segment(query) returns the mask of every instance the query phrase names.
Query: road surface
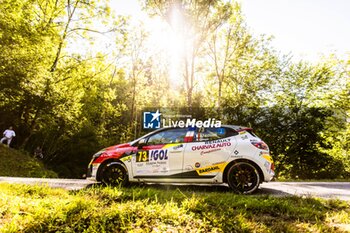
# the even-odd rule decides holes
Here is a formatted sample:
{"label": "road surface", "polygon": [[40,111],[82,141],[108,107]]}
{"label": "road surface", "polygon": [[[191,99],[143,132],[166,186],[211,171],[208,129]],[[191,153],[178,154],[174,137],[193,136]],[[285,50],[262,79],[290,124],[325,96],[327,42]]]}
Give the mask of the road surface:
{"label": "road surface", "polygon": [[[262,183],[256,194],[265,194],[277,196],[293,195],[309,197],[334,198],[342,200],[350,200],[350,182],[271,182],[267,183]],[[83,179],[64,179],[30,178],[6,177],[0,177],[0,183],[6,182],[7,183],[19,183],[35,185],[46,185],[55,188],[63,188],[69,190],[78,190],[92,185],[97,183],[92,181]],[[182,185],[186,189],[213,191],[220,191],[224,192],[229,191],[228,187],[223,185],[219,186],[214,186],[202,185],[198,186],[190,185]],[[179,188],[179,185],[151,185],[151,186],[164,189],[170,189]]]}
{"label": "road surface", "polygon": [[78,190],[84,188],[88,186],[97,183],[95,182],[84,179],[63,179],[43,178],[32,178],[12,177],[1,177],[0,175],[0,183],[17,183],[35,185],[44,185],[55,188],[63,188],[69,190]]}
{"label": "road surface", "polygon": [[350,200],[350,182],[271,182],[267,183],[262,183],[258,192],[259,193],[269,194],[276,195],[295,195],[309,197],[336,198],[342,200]]}

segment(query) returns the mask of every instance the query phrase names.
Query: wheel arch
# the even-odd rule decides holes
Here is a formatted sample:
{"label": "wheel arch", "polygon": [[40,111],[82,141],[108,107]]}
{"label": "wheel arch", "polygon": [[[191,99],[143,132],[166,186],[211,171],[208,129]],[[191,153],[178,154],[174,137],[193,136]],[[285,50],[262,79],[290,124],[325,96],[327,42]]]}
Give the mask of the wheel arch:
{"label": "wheel arch", "polygon": [[96,179],[97,181],[101,181],[101,172],[106,165],[109,164],[119,164],[123,166],[127,172],[128,174],[128,170],[125,164],[119,159],[113,158],[109,158],[111,159],[108,159],[102,162],[99,167],[97,172]]}
{"label": "wheel arch", "polygon": [[253,161],[248,159],[243,159],[239,158],[241,159],[236,159],[230,162],[225,168],[223,174],[223,182],[226,183],[228,182],[227,178],[227,174],[230,168],[235,164],[241,162],[246,162],[253,165],[258,171],[260,179],[260,183],[262,183],[264,180],[264,176],[263,172],[259,166]]}

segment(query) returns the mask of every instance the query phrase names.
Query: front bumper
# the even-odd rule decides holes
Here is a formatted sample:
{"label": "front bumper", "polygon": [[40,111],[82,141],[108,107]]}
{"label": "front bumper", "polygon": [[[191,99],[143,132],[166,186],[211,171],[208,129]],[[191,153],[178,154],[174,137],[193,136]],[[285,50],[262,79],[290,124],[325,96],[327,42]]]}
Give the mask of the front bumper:
{"label": "front bumper", "polygon": [[97,175],[98,169],[100,165],[99,163],[93,163],[91,162],[88,167],[87,176],[87,178],[97,180]]}

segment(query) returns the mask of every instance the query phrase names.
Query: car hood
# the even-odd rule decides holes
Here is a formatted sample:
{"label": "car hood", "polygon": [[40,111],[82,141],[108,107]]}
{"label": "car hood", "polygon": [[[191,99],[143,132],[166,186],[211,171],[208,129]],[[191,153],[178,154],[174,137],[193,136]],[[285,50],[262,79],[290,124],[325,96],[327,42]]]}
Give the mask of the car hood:
{"label": "car hood", "polygon": [[105,151],[114,150],[122,148],[126,148],[130,147],[130,143],[122,143],[124,144],[120,144],[108,147],[104,149]]}

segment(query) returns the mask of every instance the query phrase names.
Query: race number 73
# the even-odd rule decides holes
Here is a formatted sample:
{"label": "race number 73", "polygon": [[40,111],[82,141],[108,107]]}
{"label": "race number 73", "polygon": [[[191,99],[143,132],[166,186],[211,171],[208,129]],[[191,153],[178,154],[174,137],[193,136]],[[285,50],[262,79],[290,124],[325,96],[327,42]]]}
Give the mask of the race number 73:
{"label": "race number 73", "polygon": [[136,162],[148,162],[149,160],[149,156],[148,151],[138,151],[137,155],[136,156]]}

